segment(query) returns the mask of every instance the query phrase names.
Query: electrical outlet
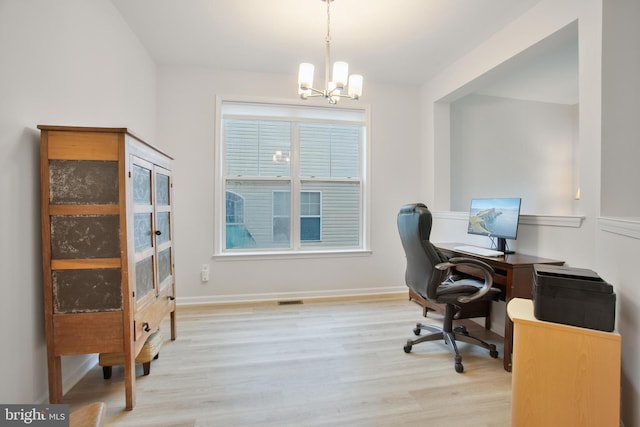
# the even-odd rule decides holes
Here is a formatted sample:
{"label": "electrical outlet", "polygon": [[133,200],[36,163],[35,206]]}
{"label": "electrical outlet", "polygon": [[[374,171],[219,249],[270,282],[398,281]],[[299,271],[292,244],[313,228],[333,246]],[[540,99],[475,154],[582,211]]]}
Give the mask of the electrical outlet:
{"label": "electrical outlet", "polygon": [[201,281],[204,282],[208,282],[210,279],[210,271],[209,264],[203,264],[201,270]]}

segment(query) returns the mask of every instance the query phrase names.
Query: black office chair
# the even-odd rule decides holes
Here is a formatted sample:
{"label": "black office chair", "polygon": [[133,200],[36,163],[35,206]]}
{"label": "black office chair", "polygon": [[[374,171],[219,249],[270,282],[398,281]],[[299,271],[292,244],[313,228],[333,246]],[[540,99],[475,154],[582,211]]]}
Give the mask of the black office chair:
{"label": "black office chair", "polygon": [[[409,339],[403,349],[407,353],[411,352],[413,345],[423,342],[443,339],[450,347],[455,359],[455,370],[459,373],[463,372],[462,358],[457,348],[456,341],[466,342],[488,349],[491,357],[498,358],[498,352],[495,345],[486,342],[469,334],[464,326],[453,327],[454,320],[472,317],[485,317],[490,315],[491,301],[499,297],[500,289],[493,288],[492,267],[478,259],[458,257],[448,259],[429,241],[432,224],[432,214],[423,203],[403,205],[398,214],[397,223],[400,236],[407,260],[405,279],[407,286],[425,299],[438,304],[445,304],[443,328],[418,323],[414,331],[414,335],[419,335],[423,329],[431,332],[429,334],[413,340]],[[462,265],[470,266],[481,271],[484,277],[484,282],[469,276],[464,276],[454,271],[455,267]]]}

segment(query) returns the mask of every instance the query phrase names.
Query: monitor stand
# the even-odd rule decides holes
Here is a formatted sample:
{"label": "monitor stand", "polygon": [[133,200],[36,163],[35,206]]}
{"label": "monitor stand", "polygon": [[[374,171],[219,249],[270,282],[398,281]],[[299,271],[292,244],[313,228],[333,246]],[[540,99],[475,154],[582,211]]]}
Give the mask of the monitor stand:
{"label": "monitor stand", "polygon": [[516,252],[515,251],[507,249],[506,239],[504,238],[497,238],[497,250],[502,252],[505,254],[513,254]]}

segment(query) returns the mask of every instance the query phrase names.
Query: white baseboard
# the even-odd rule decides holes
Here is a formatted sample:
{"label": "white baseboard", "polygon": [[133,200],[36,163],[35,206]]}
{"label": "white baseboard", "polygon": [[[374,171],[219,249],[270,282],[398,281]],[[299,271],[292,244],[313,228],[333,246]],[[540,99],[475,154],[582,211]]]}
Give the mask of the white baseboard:
{"label": "white baseboard", "polygon": [[320,291],[303,291],[271,293],[249,294],[214,295],[199,297],[182,297],[178,295],[176,302],[178,306],[202,305],[261,302],[299,300],[320,299],[327,299],[370,296],[370,297],[391,295],[396,294],[405,294],[409,291],[406,286],[402,286],[347,289]]}
{"label": "white baseboard", "polygon": [[[73,365],[64,363],[64,359],[68,357],[82,358],[82,355],[72,356],[63,356],[63,374],[62,382],[63,396],[75,386],[98,362],[98,354],[88,354],[78,363]],[[37,400],[42,404],[47,404],[49,401],[49,397],[48,392]]]}

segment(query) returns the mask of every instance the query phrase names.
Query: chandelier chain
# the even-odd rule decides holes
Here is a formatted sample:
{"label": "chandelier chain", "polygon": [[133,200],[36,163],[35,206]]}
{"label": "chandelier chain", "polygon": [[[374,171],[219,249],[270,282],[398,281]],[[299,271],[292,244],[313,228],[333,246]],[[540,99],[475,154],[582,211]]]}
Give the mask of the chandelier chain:
{"label": "chandelier chain", "polygon": [[327,30],[326,41],[328,44],[331,40],[330,31],[330,3],[334,0],[324,0],[327,4]]}

